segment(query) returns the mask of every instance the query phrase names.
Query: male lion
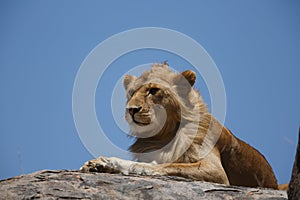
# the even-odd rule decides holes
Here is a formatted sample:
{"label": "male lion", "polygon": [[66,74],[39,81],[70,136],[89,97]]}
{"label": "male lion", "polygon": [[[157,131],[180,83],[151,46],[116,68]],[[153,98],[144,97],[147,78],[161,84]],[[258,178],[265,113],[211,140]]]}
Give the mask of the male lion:
{"label": "male lion", "polygon": [[135,143],[129,148],[137,162],[114,158],[100,157],[85,163],[81,170],[86,171],[106,172],[115,173],[149,175],[164,175],[179,176],[191,179],[233,185],[253,187],[264,187],[278,189],[277,181],[269,164],[262,154],[252,147],[234,136],[227,128],[222,126],[208,111],[198,91],[193,88],[196,78],[196,73],[190,70],[185,71],[180,74],[173,72],[169,69],[167,63],[160,64],[154,63],[150,71],[145,72],[138,78],[130,75],[126,75],[123,82],[127,93],[126,119],[130,126],[132,136],[136,138]]}

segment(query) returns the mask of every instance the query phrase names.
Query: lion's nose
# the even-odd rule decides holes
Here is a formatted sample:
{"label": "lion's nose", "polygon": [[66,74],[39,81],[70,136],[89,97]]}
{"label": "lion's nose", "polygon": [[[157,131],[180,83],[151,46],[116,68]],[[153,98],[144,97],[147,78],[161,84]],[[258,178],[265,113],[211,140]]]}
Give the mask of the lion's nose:
{"label": "lion's nose", "polygon": [[141,105],[140,107],[132,107],[128,108],[128,111],[129,113],[132,117],[142,109]]}

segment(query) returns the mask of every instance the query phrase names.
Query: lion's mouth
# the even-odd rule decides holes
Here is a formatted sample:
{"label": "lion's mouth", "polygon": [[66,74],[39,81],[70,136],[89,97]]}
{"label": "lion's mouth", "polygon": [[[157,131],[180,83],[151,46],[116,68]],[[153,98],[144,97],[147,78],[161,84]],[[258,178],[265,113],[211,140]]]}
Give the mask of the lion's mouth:
{"label": "lion's mouth", "polygon": [[132,119],[134,123],[141,126],[145,126],[150,124],[151,122],[151,116],[147,113],[136,113],[136,114],[132,116]]}
{"label": "lion's mouth", "polygon": [[141,126],[145,126],[151,124],[147,122],[148,123],[144,122],[140,122],[136,120],[133,118],[133,122],[138,125]]}

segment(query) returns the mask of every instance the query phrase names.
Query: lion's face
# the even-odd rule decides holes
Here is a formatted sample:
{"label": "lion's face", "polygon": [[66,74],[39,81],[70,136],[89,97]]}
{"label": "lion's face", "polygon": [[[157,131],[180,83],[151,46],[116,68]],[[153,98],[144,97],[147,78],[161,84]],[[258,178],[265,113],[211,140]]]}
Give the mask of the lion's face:
{"label": "lion's face", "polygon": [[[139,78],[132,76],[126,75],[124,79],[124,84],[127,94],[127,102],[125,114],[125,117],[130,126],[132,135],[140,138],[146,137],[150,137],[155,135],[164,128],[167,129],[172,125],[173,127],[180,123],[181,117],[181,109],[180,107],[181,103],[179,99],[183,96],[187,97],[188,92],[184,91],[190,91],[191,83],[185,78],[189,78],[189,76],[185,77],[185,74],[176,74],[163,67],[157,66],[158,71],[154,66],[150,72],[146,72]],[[187,85],[187,88],[182,86],[183,81]],[[193,82],[195,77],[191,77]],[[185,80],[181,81],[183,76]],[[178,96],[180,92],[182,96]],[[179,82],[181,86],[178,86]],[[179,90],[185,90],[183,91],[177,91]]]}
{"label": "lion's face", "polygon": [[153,83],[149,82],[141,86],[137,89],[130,89],[127,94],[128,100],[126,107],[126,112],[125,117],[130,126],[133,135],[139,137],[149,137],[154,135],[160,131],[164,126],[167,120],[172,116],[173,120],[179,118],[176,111],[180,110],[179,106],[177,101],[170,96],[168,89],[158,84]]}

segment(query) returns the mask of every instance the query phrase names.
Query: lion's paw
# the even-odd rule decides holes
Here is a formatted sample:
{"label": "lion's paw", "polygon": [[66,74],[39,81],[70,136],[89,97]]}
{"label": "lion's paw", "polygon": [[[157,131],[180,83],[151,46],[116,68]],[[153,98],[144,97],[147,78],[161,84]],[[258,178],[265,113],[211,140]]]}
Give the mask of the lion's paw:
{"label": "lion's paw", "polygon": [[86,172],[96,172],[117,173],[121,173],[125,175],[133,174],[144,175],[152,175],[161,174],[160,170],[159,172],[154,170],[155,168],[153,163],[140,163],[132,161],[120,159],[121,158],[111,157],[110,158],[104,157],[99,157],[99,158],[86,162],[80,169],[81,171]]}
{"label": "lion's paw", "polygon": [[99,157],[99,158],[88,161],[80,168],[80,171],[87,172],[98,172],[115,173],[120,173],[120,171],[114,163],[114,162],[111,161],[110,158],[104,157]]}

